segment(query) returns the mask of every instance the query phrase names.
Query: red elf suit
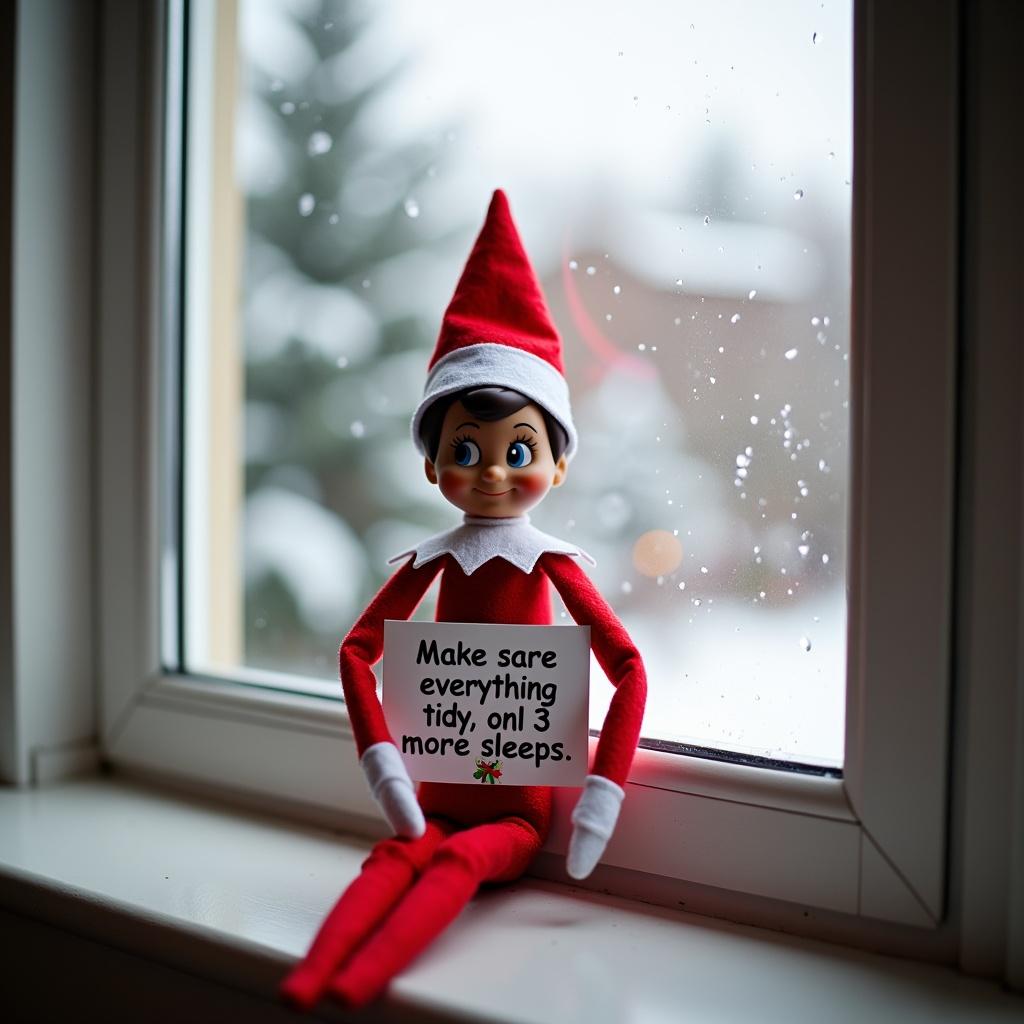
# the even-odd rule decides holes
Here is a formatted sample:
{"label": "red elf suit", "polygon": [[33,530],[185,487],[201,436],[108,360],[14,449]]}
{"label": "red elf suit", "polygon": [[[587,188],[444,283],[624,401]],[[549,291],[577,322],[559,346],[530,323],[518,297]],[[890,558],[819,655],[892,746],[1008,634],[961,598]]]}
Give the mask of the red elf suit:
{"label": "red elf suit", "polygon": [[[325,920],[307,956],[281,988],[288,1000],[308,1008],[327,990],[348,1005],[362,1005],[373,998],[453,920],[483,882],[508,882],[520,876],[546,840],[552,813],[551,788],[421,782],[415,791],[385,721],[371,668],[382,656],[385,619],[408,619],[439,574],[438,621],[551,625],[551,587],[555,587],[575,622],[591,626],[592,650],[615,689],[583,791],[575,808],[567,866],[572,877],[583,878],[595,867],[615,826],[640,729],[646,693],[644,664],[624,628],[579,565],[581,549],[533,528],[527,515],[497,518],[467,515],[459,527],[428,539],[391,561],[405,560],[364,611],[340,647],[340,674],[358,751],[372,791],[397,835],[376,845],[354,881]],[[545,412],[565,431],[569,459],[577,446],[561,359],[561,345],[515,227],[504,194],[498,190],[446,314],[421,403],[412,422],[414,443],[431,459],[419,434],[423,415],[434,402],[482,385],[514,389]]]}

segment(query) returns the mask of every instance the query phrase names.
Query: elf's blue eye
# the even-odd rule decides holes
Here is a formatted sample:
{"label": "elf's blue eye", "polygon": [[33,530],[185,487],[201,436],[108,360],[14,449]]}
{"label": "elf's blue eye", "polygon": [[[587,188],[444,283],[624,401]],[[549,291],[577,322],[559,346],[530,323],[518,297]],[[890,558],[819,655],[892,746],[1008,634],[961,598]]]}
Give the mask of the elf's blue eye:
{"label": "elf's blue eye", "polygon": [[457,464],[461,466],[472,466],[477,464],[480,460],[481,455],[479,447],[474,441],[466,439],[467,440],[461,440],[455,445],[454,459]]}
{"label": "elf's blue eye", "polygon": [[533,455],[528,445],[522,442],[515,442],[509,445],[506,460],[509,466],[513,468],[521,468],[529,465],[532,461]]}

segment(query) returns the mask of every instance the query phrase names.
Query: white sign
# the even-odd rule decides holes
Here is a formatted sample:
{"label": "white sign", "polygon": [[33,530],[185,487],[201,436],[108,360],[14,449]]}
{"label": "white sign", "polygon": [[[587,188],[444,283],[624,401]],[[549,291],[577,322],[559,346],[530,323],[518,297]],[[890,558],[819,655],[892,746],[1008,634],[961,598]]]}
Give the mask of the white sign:
{"label": "white sign", "polygon": [[386,720],[412,779],[422,781],[494,785],[582,786],[587,772],[590,626],[538,626],[385,620],[383,678],[383,706]]}

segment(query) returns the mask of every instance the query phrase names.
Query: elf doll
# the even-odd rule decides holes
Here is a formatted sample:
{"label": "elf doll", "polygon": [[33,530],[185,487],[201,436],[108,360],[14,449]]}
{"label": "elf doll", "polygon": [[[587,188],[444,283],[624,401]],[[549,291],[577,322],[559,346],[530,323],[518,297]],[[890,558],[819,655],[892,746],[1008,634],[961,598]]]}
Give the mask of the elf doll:
{"label": "elf doll", "polygon": [[444,319],[421,402],[411,423],[414,442],[425,458],[425,475],[464,516],[462,525],[426,540],[392,559],[402,563],[357,621],[340,648],[340,676],[362,766],[372,792],[397,836],[378,843],[323,924],[305,959],[283,983],[282,992],[292,1003],[309,1008],[326,991],[350,1007],[368,1003],[454,919],[482,883],[510,882],[521,875],[545,842],[552,814],[551,788],[423,782],[415,789],[384,719],[371,668],[382,656],[385,619],[407,619],[440,574],[437,621],[551,625],[551,585],[577,623],[590,625],[593,651],[615,689],[581,796],[575,806],[566,869],[573,878],[585,878],[597,864],[615,827],[640,729],[646,693],[644,666],[626,631],[580,567],[581,549],[532,527],[527,512],[564,479],[577,442],[562,365],[561,344],[517,232],[504,193],[497,191]]}

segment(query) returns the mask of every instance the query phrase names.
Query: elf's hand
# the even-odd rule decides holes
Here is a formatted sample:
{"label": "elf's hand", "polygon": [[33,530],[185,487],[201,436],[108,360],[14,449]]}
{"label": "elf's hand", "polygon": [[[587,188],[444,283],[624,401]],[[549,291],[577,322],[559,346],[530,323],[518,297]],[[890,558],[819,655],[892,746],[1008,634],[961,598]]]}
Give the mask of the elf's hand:
{"label": "elf's hand", "polygon": [[567,856],[567,871],[572,878],[581,879],[587,877],[598,863],[615,828],[625,791],[615,783],[601,776],[587,775],[583,792],[570,817],[574,825]]}
{"label": "elf's hand", "polygon": [[409,838],[418,838],[426,832],[425,818],[417,800],[414,787],[396,746],[390,742],[379,742],[367,748],[362,755],[361,764],[374,797],[381,807],[388,822],[397,834]]}

